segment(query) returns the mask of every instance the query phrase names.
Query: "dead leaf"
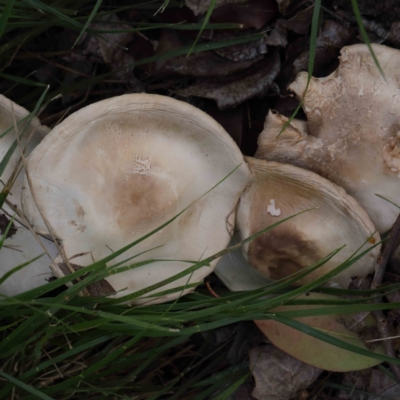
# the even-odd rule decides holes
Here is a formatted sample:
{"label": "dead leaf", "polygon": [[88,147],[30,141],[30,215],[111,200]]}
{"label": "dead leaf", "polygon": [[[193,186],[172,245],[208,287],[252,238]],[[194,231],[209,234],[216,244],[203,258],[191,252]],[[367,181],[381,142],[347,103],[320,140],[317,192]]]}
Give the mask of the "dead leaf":
{"label": "dead leaf", "polygon": [[[203,13],[207,12],[211,2],[211,0],[185,0],[185,3],[188,8],[190,8],[195,15],[203,14]],[[247,3],[247,0],[216,0],[215,7],[216,8],[221,6],[225,4],[238,4]]]}
{"label": "dead leaf", "polygon": [[393,45],[399,48],[400,46],[400,22],[393,22],[390,29],[388,36],[386,40],[392,44]]}
{"label": "dead leaf", "polygon": [[279,11],[284,15],[285,15],[287,7],[289,6],[292,1],[293,0],[277,0]]}
{"label": "dead leaf", "polygon": [[248,4],[226,4],[214,10],[210,19],[211,22],[220,23],[237,23],[242,25],[244,29],[253,28],[260,29],[274,18],[278,10],[275,0],[248,0]]}
{"label": "dead leaf", "polygon": [[[265,42],[263,37],[258,40],[253,42],[234,45],[215,50],[216,53],[225,58],[235,62],[242,61],[247,61],[255,59],[259,56],[267,53],[267,46]],[[234,31],[216,32],[213,39],[217,41],[221,41],[251,35],[256,33],[256,31],[251,29],[252,30],[240,31]]]}
{"label": "dead leaf", "polygon": [[[198,77],[208,77],[225,76],[249,67],[261,59],[263,57],[259,57],[249,61],[235,62],[225,59],[211,51],[207,51],[189,56],[183,55],[164,60],[160,60],[154,63],[153,68],[153,73],[158,76],[165,76],[173,74],[188,75]],[[175,32],[171,30],[163,30],[160,37],[156,55],[162,54],[188,45],[188,41],[181,37]]]}
{"label": "dead leaf", "polygon": [[[342,400],[398,400],[400,397],[400,385],[397,383],[382,371],[375,369],[368,369],[364,370],[351,372],[344,374],[342,385],[350,387],[348,391],[342,390],[338,393],[338,398]],[[359,393],[355,392],[356,389],[364,393]]]}
{"label": "dead leaf", "polygon": [[[348,28],[341,24],[340,22],[332,20],[327,20],[323,25],[321,32],[317,39],[314,67],[315,74],[317,74],[320,69],[330,63],[333,59],[337,57],[341,48],[347,44],[351,37],[353,32],[353,28]],[[292,74],[296,75],[301,71],[308,70],[309,50],[305,50],[293,63],[294,70]]]}
{"label": "dead leaf", "polygon": [[284,47],[286,46],[288,42],[286,29],[281,25],[278,22],[269,34],[264,39],[264,43],[271,46],[280,46]]}
{"label": "dead leaf", "polygon": [[300,11],[293,17],[288,20],[283,19],[279,20],[280,24],[287,29],[299,34],[303,35],[307,35],[310,27],[314,8],[314,5]]}
{"label": "dead leaf", "polygon": [[345,400],[366,400],[366,396],[362,393],[355,392],[358,390],[363,392],[367,392],[370,379],[371,380],[372,368],[356,371],[347,372],[343,374],[342,385],[348,387],[348,390],[342,390],[337,394],[338,399]]}
{"label": "dead leaf", "polygon": [[290,400],[299,390],[308,388],[318,377],[324,371],[303,363],[271,345],[253,348],[249,353],[251,370],[256,382],[256,386],[251,395],[259,400]]}
{"label": "dead leaf", "polygon": [[[128,54],[125,47],[133,38],[133,32],[120,32],[118,33],[105,33],[94,35],[88,35],[88,39],[83,55],[91,55],[91,61],[100,62],[111,64],[113,70],[116,70],[116,76],[126,82],[137,82],[133,74],[133,65],[134,61],[133,57]],[[90,25],[91,29],[102,30],[130,30],[131,27],[122,23],[116,15],[109,15],[102,17],[101,22],[97,22]]]}
{"label": "dead leaf", "polygon": [[280,61],[278,53],[276,51],[273,55],[245,70],[229,76],[218,79],[206,79],[200,80],[195,84],[184,89],[179,90],[175,93],[185,97],[194,96],[214,99],[217,103],[219,108],[223,109],[235,107],[248,99],[266,94],[269,88],[279,72],[280,68]]}
{"label": "dead leaf", "polygon": [[382,371],[378,370],[372,370],[371,379],[369,383],[369,392],[375,394],[370,396],[369,400],[390,400],[391,397],[394,400],[395,400],[400,398],[400,385],[398,384],[392,379]]}

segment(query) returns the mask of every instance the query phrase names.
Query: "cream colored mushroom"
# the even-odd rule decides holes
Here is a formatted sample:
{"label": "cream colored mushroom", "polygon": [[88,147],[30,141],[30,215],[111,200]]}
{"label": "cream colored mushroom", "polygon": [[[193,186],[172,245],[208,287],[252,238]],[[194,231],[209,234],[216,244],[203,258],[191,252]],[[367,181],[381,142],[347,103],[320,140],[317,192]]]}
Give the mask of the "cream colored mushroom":
{"label": "cream colored mushroom", "polygon": [[[398,214],[398,208],[378,196],[382,196],[395,204],[400,204],[400,72],[398,66],[400,62],[400,50],[380,45],[371,45],[385,74],[385,79],[381,76],[366,45],[359,44],[342,48],[339,68],[327,78],[312,78],[304,100],[304,110],[307,116],[308,124],[294,120],[281,135],[277,137],[287,119],[269,112],[265,127],[259,138],[259,147],[255,157],[289,163],[314,171],[342,187],[365,208],[380,233],[390,230]],[[307,73],[301,72],[289,87],[299,98],[303,96],[307,82]]]}
{"label": "cream colored mushroom", "polygon": [[[135,262],[151,258],[171,259],[171,261],[161,261],[105,278],[110,291],[117,291],[116,297],[124,296],[166,279],[191,267],[190,263],[175,260],[199,260],[209,256],[226,247],[230,239],[233,227],[234,211],[239,198],[248,181],[248,169],[237,146],[220,125],[203,112],[185,103],[164,96],[136,94],[116,97],[93,104],[76,112],[56,127],[29,157],[28,166],[34,197],[27,186],[22,198],[24,210],[38,233],[49,235],[48,229],[40,217],[37,205],[62,243],[67,258],[75,265],[86,266],[107,256],[160,226],[196,200],[194,204],[174,222],[111,262],[109,266],[147,250],[154,249],[136,258]],[[205,267],[157,290],[162,291],[190,283],[198,283],[215,268],[215,260],[210,267]],[[188,288],[178,292],[150,299],[143,298],[138,301],[145,304],[171,300],[194,289]],[[53,265],[54,273],[59,277],[64,274],[62,258],[58,258]],[[228,176],[237,166],[236,171],[205,196],[201,197],[221,180]]]}
{"label": "cream colored mushroom", "polygon": [[[0,251],[0,277],[15,267],[29,261],[39,255],[45,253],[42,257],[10,276],[0,287],[0,294],[8,296],[14,296],[27,290],[32,289],[47,283],[47,279],[53,276],[50,267],[52,259],[57,253],[55,246],[51,241],[44,238],[35,237],[25,225],[20,223],[21,220],[17,214],[14,224],[16,232],[6,240]],[[1,177],[1,181],[5,186],[15,170],[22,167],[20,160],[20,148],[24,149],[25,155],[29,154],[33,149],[49,131],[47,127],[40,125],[40,121],[34,116],[30,121],[29,112],[0,94],[0,157],[2,161],[14,143],[18,144],[16,132],[14,128],[14,116],[17,123],[17,129],[21,145],[16,147]],[[17,210],[21,211],[21,191],[24,179],[24,172],[20,171],[16,178],[7,199],[12,206],[4,204],[0,213],[4,222],[14,216]],[[38,240],[42,241],[43,247],[39,244]]]}
{"label": "cream colored mushroom", "polygon": [[[262,277],[274,280],[281,279],[299,271],[315,263],[343,245],[347,245],[322,266],[296,282],[299,286],[311,282],[338,266],[358,251],[362,251],[380,240],[375,228],[367,214],[352,197],[348,196],[343,189],[314,173],[291,165],[251,158],[246,158],[252,174],[250,183],[242,195],[239,203],[236,220],[236,226],[242,240],[282,220],[305,210],[310,210],[282,223],[244,246],[243,250],[245,259]],[[236,281],[241,282],[240,290],[255,289],[254,272],[251,277],[247,266],[237,258],[230,271],[225,257],[219,264],[216,272],[230,289],[238,290]],[[330,283],[347,289],[352,277],[373,273],[379,253],[379,245],[365,256],[335,277]],[[268,284],[265,279],[258,283],[258,287]],[[249,286],[244,288],[244,281]]]}

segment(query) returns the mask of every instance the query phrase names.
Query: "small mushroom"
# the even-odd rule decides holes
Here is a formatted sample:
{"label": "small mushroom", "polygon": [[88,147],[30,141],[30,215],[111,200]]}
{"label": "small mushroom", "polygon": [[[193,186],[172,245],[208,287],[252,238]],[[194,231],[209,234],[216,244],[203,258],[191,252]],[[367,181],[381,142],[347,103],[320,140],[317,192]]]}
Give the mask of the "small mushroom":
{"label": "small mushroom", "polygon": [[[339,68],[328,77],[311,79],[304,101],[303,107],[307,117],[307,123],[294,120],[278,137],[287,118],[269,112],[265,127],[259,138],[259,147],[255,157],[293,164],[313,171],[342,187],[364,207],[380,233],[390,230],[397,217],[398,209],[390,202],[400,205],[400,73],[398,67],[400,60],[400,51],[386,46],[374,44],[373,49],[386,76],[382,77],[366,45],[359,44],[342,48]],[[301,72],[289,87],[300,99],[303,95],[307,84],[307,73]]]}
{"label": "small mushroom", "polygon": [[[16,178],[7,197],[9,204],[4,204],[0,213],[0,230],[3,234],[11,218],[15,215],[15,220],[12,228],[0,251],[0,277],[14,268],[33,259],[41,254],[45,253],[44,249],[37,241],[41,240],[47,251],[42,257],[11,275],[0,287],[0,295],[13,296],[45,284],[52,275],[50,268],[51,260],[48,256],[55,257],[57,253],[54,243],[44,238],[35,237],[15,213],[21,209],[21,192],[24,180],[24,172],[20,171]],[[2,161],[14,143],[17,145],[1,177],[1,181],[5,186],[16,169],[22,167],[20,160],[20,148],[24,149],[24,154],[28,155],[49,131],[47,127],[40,125],[40,121],[36,117],[30,118],[28,111],[0,94],[0,157]],[[17,127],[19,142],[18,146],[17,133],[14,128],[14,116]]]}
{"label": "small mushroom", "polygon": [[[315,263],[343,245],[346,246],[319,268],[297,281],[296,284],[303,285],[313,281],[341,264],[358,251],[362,251],[380,240],[375,228],[367,214],[352,197],[348,196],[343,189],[314,173],[291,165],[246,157],[252,174],[250,183],[240,198],[236,219],[236,227],[242,240],[284,219],[303,211],[305,212],[286,221],[243,246],[244,259],[264,278],[276,280],[286,277]],[[231,263],[228,257],[221,260],[216,272],[229,287],[235,290],[239,281],[242,290],[253,289],[256,283],[254,273],[250,276],[249,267],[234,255],[236,263]],[[347,289],[352,277],[367,274],[374,271],[379,253],[379,245],[370,251],[367,255],[333,278],[331,284]],[[265,279],[258,282],[258,287],[263,286],[267,283]],[[228,263],[232,266],[230,270]]]}
{"label": "small mushroom", "polygon": [[[29,158],[28,167],[33,193],[27,188],[23,194],[23,208],[36,231],[44,235],[51,234],[38,213],[38,206],[55,234],[61,241],[66,256],[74,268],[86,266],[105,257],[145,235],[169,220],[191,204],[190,208],[170,224],[109,263],[108,267],[148,250],[125,265],[150,259],[169,259],[105,277],[107,293],[115,297],[124,296],[162,281],[189,268],[191,264],[182,260],[200,260],[225,248],[231,238],[236,204],[248,181],[248,168],[238,147],[221,126],[205,113],[185,103],[164,96],[136,94],[107,99],[79,110],[57,126],[34,151]],[[214,270],[215,262],[161,288],[157,292],[199,282]],[[135,300],[147,304],[170,300],[194,290],[190,287],[176,292],[157,297]],[[52,265],[55,275],[59,277],[67,273],[59,256]],[[207,194],[210,189],[230,174],[232,174]]]}

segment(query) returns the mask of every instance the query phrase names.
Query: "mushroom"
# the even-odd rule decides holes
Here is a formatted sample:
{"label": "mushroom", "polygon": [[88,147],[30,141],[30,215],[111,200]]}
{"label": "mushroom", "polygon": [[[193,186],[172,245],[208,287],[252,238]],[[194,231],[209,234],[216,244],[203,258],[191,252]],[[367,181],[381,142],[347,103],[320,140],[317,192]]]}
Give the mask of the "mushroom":
{"label": "mushroom", "polygon": [[[42,257],[11,275],[0,287],[0,295],[13,296],[45,284],[47,279],[52,276],[50,268],[51,260],[57,253],[54,243],[47,239],[35,237],[16,213],[16,209],[21,211],[21,192],[25,174],[21,170],[16,178],[7,197],[8,204],[3,204],[0,216],[1,233],[3,234],[11,218],[15,215],[14,225],[0,250],[0,278],[14,268],[31,260],[48,250]],[[25,155],[29,154],[32,150],[48,132],[49,128],[42,126],[36,117],[31,117],[28,111],[0,94],[0,159],[4,159],[9,150],[14,144],[18,144],[17,133],[14,128],[14,116],[16,124],[20,143],[13,152],[1,176],[1,180],[4,185],[13,177],[14,171],[20,169],[20,148],[24,149]],[[43,246],[38,243],[39,239]]]}
{"label": "mushroom", "polygon": [[[252,174],[250,183],[240,198],[236,219],[236,225],[241,240],[246,238],[284,219],[303,211],[309,210],[286,221],[243,246],[244,259],[237,258],[233,264],[229,258],[222,259],[216,271],[223,281],[233,290],[237,289],[238,281],[242,291],[267,285],[266,279],[277,280],[295,273],[325,257],[335,250],[344,245],[346,246],[319,268],[302,278],[296,281],[296,285],[303,285],[311,282],[334,269],[358,251],[366,250],[371,244],[380,240],[375,228],[367,214],[352,197],[348,196],[343,189],[314,173],[292,165],[246,157]],[[331,285],[347,288],[352,277],[371,273],[375,268],[380,246],[376,246],[364,257],[357,261],[332,279]],[[249,264],[265,279],[255,282],[254,272],[249,273]]]}
{"label": "mushroom", "polygon": [[[183,102],[162,96],[143,94],[131,94],[104,100],[86,107],[73,114],[53,129],[29,157],[28,169],[31,185],[27,181],[23,196],[23,209],[37,232],[44,235],[50,235],[49,226],[60,240],[66,256],[74,268],[84,267],[109,255],[155,229],[189,206],[187,210],[174,221],[109,263],[108,268],[136,254],[135,263],[151,258],[165,260],[105,277],[107,293],[115,297],[122,297],[160,282],[191,267],[187,260],[198,261],[225,248],[231,238],[236,204],[248,181],[248,168],[238,147],[221,126],[205,113]],[[198,283],[215,268],[216,261],[149,294]],[[192,291],[192,286],[175,292],[156,297],[137,299],[136,303],[156,303],[173,299]],[[61,277],[68,272],[63,259],[59,256],[52,265],[55,275]],[[40,212],[44,215],[47,225],[43,222]],[[224,180],[208,193],[220,180]]]}
{"label": "mushroom", "polygon": [[[359,44],[342,48],[339,68],[326,78],[312,78],[304,99],[303,108],[307,116],[307,123],[293,120],[287,128],[279,135],[287,118],[270,112],[267,117],[264,129],[259,138],[259,147],[255,157],[293,164],[313,171],[342,187],[364,207],[380,233],[390,230],[398,214],[398,209],[391,203],[400,204],[400,75],[398,67],[400,60],[400,51],[386,46],[374,44],[373,49],[386,76],[382,77],[366,45]],[[302,97],[307,85],[307,73],[301,72],[289,87],[298,98]]]}

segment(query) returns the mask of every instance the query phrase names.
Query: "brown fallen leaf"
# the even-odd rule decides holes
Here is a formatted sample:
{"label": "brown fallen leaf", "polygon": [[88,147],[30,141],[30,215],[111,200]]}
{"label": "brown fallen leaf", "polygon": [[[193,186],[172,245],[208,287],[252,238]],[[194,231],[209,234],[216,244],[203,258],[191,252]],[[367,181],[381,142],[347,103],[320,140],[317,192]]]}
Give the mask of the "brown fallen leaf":
{"label": "brown fallen leaf", "polygon": [[[136,79],[133,74],[133,65],[134,61],[133,57],[128,54],[125,47],[133,38],[133,32],[120,32],[116,33],[104,33],[93,35],[87,35],[87,40],[85,48],[82,53],[84,55],[91,55],[90,61],[103,62],[111,65],[112,69],[116,71],[116,76],[126,82],[137,83]],[[101,21],[90,25],[91,29],[102,30],[131,30],[131,27],[122,23],[116,15],[108,15],[101,18]]]}
{"label": "brown fallen leaf", "polygon": [[280,68],[280,61],[278,53],[275,53],[247,69],[238,73],[218,79],[203,79],[192,85],[184,89],[177,90],[176,93],[185,97],[194,96],[214,99],[220,109],[232,108],[253,97],[265,95],[279,72]]}
{"label": "brown fallen leaf", "polygon": [[[187,75],[197,77],[208,77],[225,76],[249,67],[258,61],[262,59],[262,56],[249,61],[235,62],[228,60],[211,51],[194,54],[188,57],[184,55],[157,61],[153,65],[153,74],[159,77],[174,74]],[[157,50],[155,54],[158,55],[186,46],[193,42],[179,35],[171,30],[162,30]]]}
{"label": "brown fallen leaf", "polygon": [[[264,43],[264,38],[260,38],[259,40],[248,43],[239,44],[225,47],[220,49],[215,50],[216,53],[225,58],[235,62],[242,61],[247,61],[255,59],[259,56],[267,53],[267,46],[265,42]],[[217,41],[223,41],[225,40],[247,36],[257,33],[254,29],[251,29],[243,31],[235,31],[215,32],[213,39]]]}
{"label": "brown fallen leaf", "polygon": [[256,386],[252,393],[253,397],[259,400],[290,400],[300,389],[305,389],[314,382],[323,371],[323,370],[303,363],[271,345],[253,348],[249,353],[250,361],[250,368],[256,382]]}
{"label": "brown fallen leaf", "polygon": [[[346,27],[337,21],[331,20],[327,20],[323,25],[321,32],[317,39],[314,67],[315,72],[317,73],[319,69],[329,64],[334,58],[338,56],[340,49],[347,44],[351,37],[354,30]],[[293,63],[294,69],[294,76],[301,71],[308,70],[309,50],[305,50]]]}

